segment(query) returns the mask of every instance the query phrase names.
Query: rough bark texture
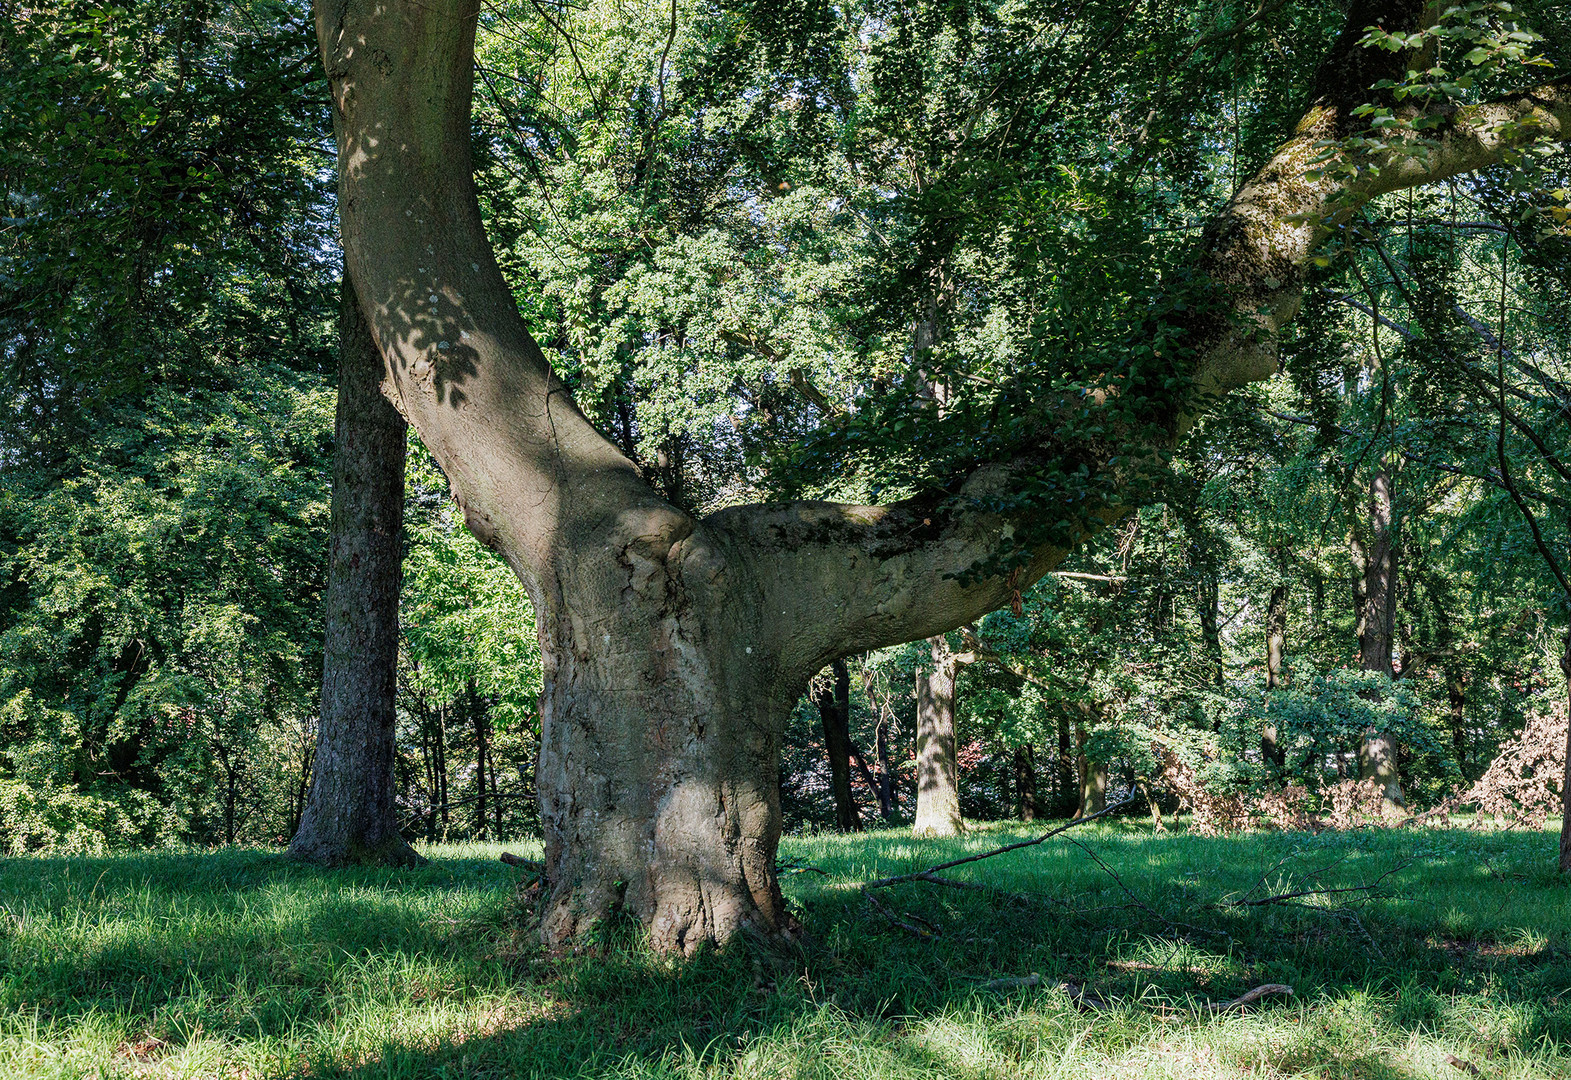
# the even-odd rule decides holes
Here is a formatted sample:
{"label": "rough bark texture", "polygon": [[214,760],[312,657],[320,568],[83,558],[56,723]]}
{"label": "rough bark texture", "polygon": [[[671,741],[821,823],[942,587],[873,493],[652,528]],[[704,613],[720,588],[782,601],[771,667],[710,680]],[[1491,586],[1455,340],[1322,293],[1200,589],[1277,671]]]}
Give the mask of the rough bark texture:
{"label": "rough bark texture", "polygon": [[[944,633],[1003,605],[1062,559],[1063,550],[1039,550],[1015,573],[978,579],[967,572],[995,553],[1016,522],[972,509],[1037,465],[1032,454],[983,467],[948,492],[886,507],[799,503],[736,507],[697,520],[661,498],[620,450],[584,419],[525,328],[483,231],[471,172],[470,113],[478,0],[319,0],[316,26],[335,107],[345,260],[386,365],[388,391],[443,467],[472,530],[510,563],[535,605],[543,658],[542,743],[537,771],[550,887],[541,924],[546,942],[559,947],[618,911],[649,926],[656,947],[687,951],[750,927],[765,934],[791,934],[773,866],[780,825],[776,776],[781,727],[812,674],[840,656]],[[1375,61],[1344,42],[1326,66],[1325,87],[1296,133],[1211,223],[1203,265],[1239,315],[1194,330],[1195,380],[1202,391],[1223,391],[1274,372],[1275,334],[1299,308],[1305,260],[1327,232],[1320,218],[1387,190],[1439,179],[1497,161],[1510,144],[1559,132],[1568,115],[1558,91],[1454,114],[1428,157],[1394,162],[1350,191],[1303,176],[1319,140],[1339,132]],[[1541,123],[1502,135],[1486,121],[1530,115]],[[1348,23],[1353,36],[1385,9],[1358,4]],[[1187,424],[1184,401],[1170,403],[1173,437]]]}
{"label": "rough bark texture", "polygon": [[959,803],[957,742],[954,723],[955,689],[959,671],[974,659],[973,654],[952,652],[942,634],[929,640],[931,666],[917,672],[916,777],[916,806],[913,835],[942,837],[958,835],[965,829]]}
{"label": "rough bark texture", "polygon": [[340,317],[340,363],[331,508],[331,544],[326,597],[326,634],[320,720],[312,783],[298,829],[288,849],[291,857],[321,864],[382,863],[408,865],[423,861],[401,837],[394,802],[394,734],[406,423],[379,393],[383,363],[360,311],[351,283],[345,280]]}
{"label": "rough bark texture", "polygon": [[819,709],[828,760],[830,764],[838,830],[843,833],[861,831],[860,815],[852,792],[851,763],[849,672],[845,662],[842,658],[830,665],[831,681],[815,693],[815,703]]}
{"label": "rough bark texture", "polygon": [[[1397,541],[1390,470],[1382,465],[1371,478],[1364,535],[1355,537],[1351,547],[1356,574],[1354,587],[1360,660],[1363,670],[1384,675],[1388,681],[1395,676],[1392,663],[1395,634],[1397,567]],[[1405,806],[1398,770],[1395,743],[1388,733],[1371,729],[1365,733],[1359,748],[1360,779],[1375,781],[1381,786],[1387,803],[1394,807]]]}
{"label": "rough bark texture", "polygon": [[[1285,583],[1274,587],[1270,594],[1267,607],[1266,632],[1266,690],[1268,695],[1285,685],[1284,661],[1288,588]],[[1280,770],[1285,764],[1285,750],[1280,746],[1278,726],[1269,720],[1262,725],[1261,748],[1262,760]]]}

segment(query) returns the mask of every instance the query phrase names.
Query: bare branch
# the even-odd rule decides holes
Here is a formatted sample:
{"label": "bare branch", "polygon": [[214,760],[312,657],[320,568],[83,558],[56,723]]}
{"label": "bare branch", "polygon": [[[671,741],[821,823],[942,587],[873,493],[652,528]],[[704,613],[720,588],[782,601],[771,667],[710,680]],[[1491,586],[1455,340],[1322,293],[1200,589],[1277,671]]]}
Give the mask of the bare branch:
{"label": "bare branch", "polygon": [[946,879],[938,879],[933,877],[937,872],[992,858],[1005,853],[1038,845],[1071,829],[1106,816],[1132,803],[1136,800],[1131,796],[1097,813],[1073,820],[1032,839],[1007,845],[982,853],[965,857],[936,865],[921,871],[878,880],[864,885],[864,890],[878,889],[913,881],[927,881],[959,887],[966,887]]}

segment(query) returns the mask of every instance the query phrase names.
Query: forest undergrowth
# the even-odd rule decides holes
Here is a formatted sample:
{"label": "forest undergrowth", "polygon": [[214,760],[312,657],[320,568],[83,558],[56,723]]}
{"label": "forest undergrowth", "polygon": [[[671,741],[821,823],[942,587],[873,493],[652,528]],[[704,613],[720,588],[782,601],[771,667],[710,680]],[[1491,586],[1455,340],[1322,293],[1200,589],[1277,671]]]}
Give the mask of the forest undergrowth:
{"label": "forest undergrowth", "polygon": [[[438,845],[420,870],[314,871],[257,849],[0,860],[0,1076],[21,1080],[74,1077],[203,1077],[506,1078],[530,1076],[891,1078],[896,1077],[1565,1077],[1571,1074],[1571,884],[1555,873],[1552,834],[1451,829],[1256,834],[1208,839],[1126,821],[1092,824],[1040,845],[947,872],[984,890],[915,882],[864,894],[860,885],[1032,835],[1027,826],[981,826],[960,841],[912,840],[905,831],[789,837],[781,845],[786,888],[806,934],[795,947],[743,944],[681,963],[651,955],[613,930],[593,955],[550,958],[530,944],[517,896],[525,875],[497,861],[500,845]],[[1264,983],[1294,988],[1241,1010],[1224,1004]]]}

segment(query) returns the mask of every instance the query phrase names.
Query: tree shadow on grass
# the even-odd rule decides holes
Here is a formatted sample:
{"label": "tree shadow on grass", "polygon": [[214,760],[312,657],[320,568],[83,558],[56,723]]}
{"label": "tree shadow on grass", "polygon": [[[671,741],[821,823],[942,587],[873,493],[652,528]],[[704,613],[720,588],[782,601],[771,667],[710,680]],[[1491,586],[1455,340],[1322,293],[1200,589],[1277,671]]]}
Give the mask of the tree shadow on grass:
{"label": "tree shadow on grass", "polygon": [[[1269,1052],[1274,1068],[1405,1080],[1422,1075],[1385,1048],[1438,1037],[1481,1054],[1526,1055],[1553,1076],[1571,1042],[1571,958],[1565,933],[1571,909],[1544,923],[1554,932],[1512,939],[1476,919],[1448,924],[1444,905],[1520,887],[1512,902],[1532,907],[1566,893],[1555,879],[1494,871],[1478,881],[1471,835],[1226,838],[1164,837],[1113,827],[1086,838],[1119,872],[1121,883],[1071,851],[1036,852],[1033,865],[991,869],[983,881],[1014,890],[1034,882],[1039,896],[1019,901],[921,885],[885,893],[891,907],[942,928],[937,938],[922,940],[898,929],[867,906],[856,883],[950,858],[976,843],[913,845],[902,835],[844,842],[859,855],[855,873],[805,878],[792,890],[811,942],[794,952],[744,946],[674,964],[621,945],[599,957],[540,964],[529,978],[554,1007],[535,1015],[419,1045],[390,1043],[372,1060],[351,1068],[325,1063],[317,1071],[360,1079],[457,1073],[504,1076],[695,1071],[705,1061],[721,1072],[827,1070],[824,1074],[1006,1076],[1044,1046],[1083,1046],[1093,1057],[1133,1046],[1171,1074],[1207,1072],[1230,1052],[1206,1047],[1206,1030],[1235,1022],[1206,1008],[1265,981],[1294,984],[1297,999],[1265,1006],[1262,1023],[1298,1025]],[[1398,889],[1344,913],[1332,906],[1203,907],[1238,895],[1265,896],[1302,873],[1334,866],[1316,879],[1333,888],[1372,879],[1393,860],[1411,859],[1406,884],[1432,898]],[[1088,986],[1113,1007],[1085,1012],[1058,983]],[[999,994],[987,982],[1035,972],[1042,985]]]}
{"label": "tree shadow on grass", "polygon": [[[958,842],[914,844],[904,835],[792,842],[786,854],[830,873],[792,875],[787,886],[811,941],[795,949],[746,944],[679,963],[646,954],[627,935],[595,956],[547,959],[530,945],[511,898],[516,873],[486,859],[437,858],[420,870],[317,871],[257,852],[0,862],[0,907],[21,915],[0,936],[0,1006],[69,1025],[93,1014],[122,1016],[132,1042],[140,1029],[175,1046],[199,1032],[231,1040],[301,1038],[299,1071],[340,1077],[511,1076],[684,1071],[705,1062],[719,1070],[1004,1076],[1034,1054],[1079,1046],[1088,1053],[1168,1053],[1175,1025],[1198,1038],[1219,1021],[1194,1003],[1227,999],[1260,982],[1290,983],[1298,996],[1265,1009],[1262,1023],[1298,1015],[1306,1036],[1277,1050],[1278,1070],[1322,1068],[1399,1080],[1415,1075],[1368,1046],[1371,1024],[1394,1046],[1415,1033],[1448,1033],[1467,1044],[1549,1060],[1571,1041],[1571,979],[1571,893],[1554,876],[1522,872],[1515,839],[1482,853],[1471,834],[1346,837],[1152,838],[1148,831],[1116,825],[1081,835],[1119,875],[1117,883],[1078,850],[1060,843],[975,866],[969,876],[1025,900],[917,885],[884,891],[887,905],[940,927],[938,938],[916,939],[870,909],[857,885],[1017,837],[1006,830]],[[1328,864],[1326,883],[1365,881],[1401,859],[1412,859],[1387,898],[1357,908],[1353,922],[1332,911],[1297,907],[1205,908],[1263,882],[1270,890]],[[1083,1012],[1058,983],[1088,986],[1114,1008]],[[1035,972],[1044,985],[999,993],[987,981]],[[1459,909],[1485,900],[1498,916],[1492,921]],[[1205,1071],[1207,1062],[1173,1059],[1169,1071]]]}

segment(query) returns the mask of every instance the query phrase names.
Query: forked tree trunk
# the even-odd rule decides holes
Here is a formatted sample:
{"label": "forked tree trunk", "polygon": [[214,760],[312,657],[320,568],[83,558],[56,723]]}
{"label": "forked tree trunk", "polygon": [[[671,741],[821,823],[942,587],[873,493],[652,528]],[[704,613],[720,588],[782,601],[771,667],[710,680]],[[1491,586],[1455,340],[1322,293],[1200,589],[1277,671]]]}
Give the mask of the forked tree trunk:
{"label": "forked tree trunk", "polygon": [[[980,510],[1040,467],[1045,440],[1024,440],[1020,459],[981,466],[953,488],[883,507],[804,502],[733,507],[697,520],[660,497],[621,451],[586,421],[530,336],[485,236],[473,181],[470,133],[478,0],[318,0],[316,26],[335,109],[344,257],[385,362],[385,387],[443,467],[473,532],[507,559],[536,609],[544,679],[538,783],[550,886],[541,919],[544,941],[559,948],[618,912],[647,926],[658,949],[689,951],[750,927],[764,935],[793,933],[773,869],[780,824],[776,772],[782,727],[813,673],[841,656],[945,633],[1002,606],[1064,558],[1062,549],[1031,550],[1009,575],[974,576],[1025,523]],[[1299,309],[1308,256],[1329,231],[1320,215],[1346,212],[1377,194],[1473,170],[1571,120],[1557,89],[1453,114],[1426,156],[1384,160],[1349,187],[1335,169],[1313,180],[1305,173],[1323,142],[1352,130],[1351,110],[1376,80],[1398,74],[1402,58],[1356,47],[1365,27],[1388,14],[1386,5],[1357,0],[1295,133],[1209,224],[1198,266],[1231,308],[1187,326],[1196,391],[1217,394],[1275,372],[1275,334]],[[1152,403],[1163,446],[1189,424],[1188,400]],[[1423,0],[1400,0],[1387,30],[1416,26]],[[1538,122],[1501,131],[1503,120],[1530,115]],[[1061,399],[1065,412],[1088,407],[1077,394]],[[1123,511],[1112,504],[1096,511],[1109,520]]]}
{"label": "forked tree trunk", "polygon": [[960,834],[964,829],[959,800],[958,759],[954,717],[956,683],[960,669],[973,659],[972,654],[957,654],[951,651],[943,634],[929,639],[931,668],[919,668],[916,681],[917,717],[915,738],[916,766],[916,806],[913,834],[917,836],[946,837]]}
{"label": "forked tree trunk", "polygon": [[1017,817],[1021,821],[1028,822],[1036,820],[1039,815],[1036,768],[1033,745],[1027,743],[1016,747],[1014,751],[1014,773]]}
{"label": "forked tree trunk", "polygon": [[1285,765],[1285,751],[1280,744],[1280,735],[1277,724],[1269,718],[1270,694],[1285,686],[1284,660],[1288,586],[1284,583],[1273,587],[1268,601],[1266,627],[1266,684],[1268,716],[1261,730],[1261,750],[1263,762],[1279,770]]}
{"label": "forked tree trunk", "polygon": [[394,734],[406,423],[379,392],[383,363],[346,275],[340,313],[340,362],[331,511],[331,544],[326,595],[326,638],[318,740],[309,795],[289,852],[290,857],[329,866],[359,863],[415,864],[424,861],[401,837],[394,799]]}
{"label": "forked tree trunk", "polygon": [[815,704],[819,710],[831,774],[838,830],[843,833],[862,831],[860,816],[853,794],[851,780],[850,699],[849,695],[850,683],[848,667],[842,658],[831,665],[831,682],[815,693]]}
{"label": "forked tree trunk", "polygon": [[[1390,469],[1383,464],[1371,480],[1365,537],[1354,542],[1353,549],[1356,571],[1355,594],[1360,662],[1364,671],[1383,674],[1388,682],[1395,677],[1392,663],[1395,629],[1397,569],[1397,542]],[[1359,746],[1359,774],[1361,779],[1380,785],[1386,803],[1393,808],[1406,806],[1398,770],[1395,742],[1386,731],[1366,730]]]}

